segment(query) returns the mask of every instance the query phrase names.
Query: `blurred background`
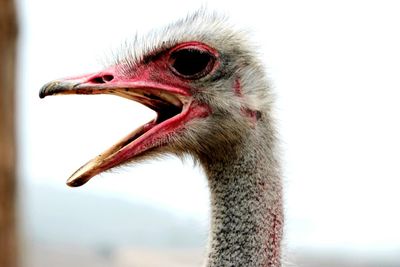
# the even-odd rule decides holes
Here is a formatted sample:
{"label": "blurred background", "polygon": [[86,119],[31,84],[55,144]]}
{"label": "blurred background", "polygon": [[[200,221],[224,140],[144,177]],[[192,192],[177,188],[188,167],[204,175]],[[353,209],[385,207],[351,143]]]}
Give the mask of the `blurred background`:
{"label": "blurred background", "polygon": [[43,84],[53,79],[100,70],[122,43],[139,33],[163,26],[203,6],[229,15],[234,25],[251,31],[277,95],[276,114],[282,143],[286,215],[285,244],[289,262],[297,266],[314,267],[396,267],[400,267],[400,170],[399,166],[400,136],[400,34],[400,3],[396,1],[247,1],[243,2],[223,1],[109,1],[93,0],[37,1],[17,0],[16,5],[19,27],[15,92],[18,181],[17,218],[20,267],[71,266],[101,267],[150,266],[201,266],[207,242],[209,205],[207,185],[202,170],[189,159],[183,162],[174,157],[124,168],[96,177],[83,187],[69,189],[64,181],[80,166],[135,128],[155,116],[152,111],[136,103],[112,96],[69,96],[39,100],[38,91]]}

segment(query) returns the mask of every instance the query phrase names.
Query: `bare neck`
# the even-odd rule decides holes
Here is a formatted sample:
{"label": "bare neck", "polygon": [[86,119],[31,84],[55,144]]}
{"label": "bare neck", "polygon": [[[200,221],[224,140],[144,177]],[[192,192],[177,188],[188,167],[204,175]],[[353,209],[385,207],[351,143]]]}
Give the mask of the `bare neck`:
{"label": "bare neck", "polygon": [[282,189],[278,163],[274,155],[274,138],[265,134],[249,136],[243,144],[238,146],[239,153],[234,153],[222,161],[205,164],[211,195],[211,226],[207,267],[226,266],[281,267],[281,245],[283,221],[282,198]]}

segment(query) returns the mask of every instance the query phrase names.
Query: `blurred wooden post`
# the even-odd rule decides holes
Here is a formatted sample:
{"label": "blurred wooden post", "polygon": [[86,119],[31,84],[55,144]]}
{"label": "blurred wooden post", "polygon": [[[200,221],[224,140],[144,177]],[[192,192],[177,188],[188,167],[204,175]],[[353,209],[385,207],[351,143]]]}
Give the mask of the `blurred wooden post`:
{"label": "blurred wooden post", "polygon": [[18,241],[16,229],[16,159],[15,132],[15,74],[17,23],[14,1],[10,0],[0,0],[0,267],[15,267],[18,265],[17,258],[17,243]]}

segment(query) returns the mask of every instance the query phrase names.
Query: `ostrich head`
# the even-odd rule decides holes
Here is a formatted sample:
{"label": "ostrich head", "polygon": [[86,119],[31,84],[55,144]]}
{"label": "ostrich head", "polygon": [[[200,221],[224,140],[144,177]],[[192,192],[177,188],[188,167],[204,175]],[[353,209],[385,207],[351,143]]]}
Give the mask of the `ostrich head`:
{"label": "ostrich head", "polygon": [[222,161],[238,152],[238,144],[245,142],[251,131],[260,122],[268,119],[271,97],[262,67],[243,33],[232,30],[223,18],[217,15],[199,12],[173,24],[161,31],[155,31],[142,38],[136,38],[111,65],[101,72],[53,81],[43,86],[40,92],[40,98],[51,95],[82,94],[111,94],[137,101],[154,110],[157,114],[155,119],[135,130],[107,150],[84,165],[68,179],[69,186],[80,186],[99,173],[127,162],[137,161],[163,153],[173,153],[179,155],[189,153],[205,165],[218,161]]}
{"label": "ostrich head", "polygon": [[84,165],[69,178],[68,185],[80,186],[99,173],[128,162],[137,161],[165,153],[190,154],[202,164],[207,174],[211,201],[211,219],[210,240],[207,266],[257,266],[280,267],[281,255],[280,243],[282,238],[283,220],[282,191],[279,165],[276,154],[274,130],[270,115],[272,97],[263,69],[251,47],[242,33],[235,31],[219,16],[199,12],[183,20],[171,25],[162,31],[153,32],[141,39],[137,38],[109,67],[97,73],[53,81],[45,85],[40,92],[40,97],[62,94],[111,94],[137,101],[154,110],[157,114],[156,118],[135,130],[110,148]]}

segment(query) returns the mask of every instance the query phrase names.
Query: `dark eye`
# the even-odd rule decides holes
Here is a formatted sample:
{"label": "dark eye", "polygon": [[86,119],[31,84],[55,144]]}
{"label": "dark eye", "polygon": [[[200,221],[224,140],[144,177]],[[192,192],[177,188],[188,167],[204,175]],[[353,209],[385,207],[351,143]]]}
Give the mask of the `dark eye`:
{"label": "dark eye", "polygon": [[179,75],[185,78],[192,79],[197,79],[202,77],[208,74],[212,69],[215,60],[213,55],[206,51],[193,48],[186,48],[171,52],[170,58],[170,64],[174,73]]}

